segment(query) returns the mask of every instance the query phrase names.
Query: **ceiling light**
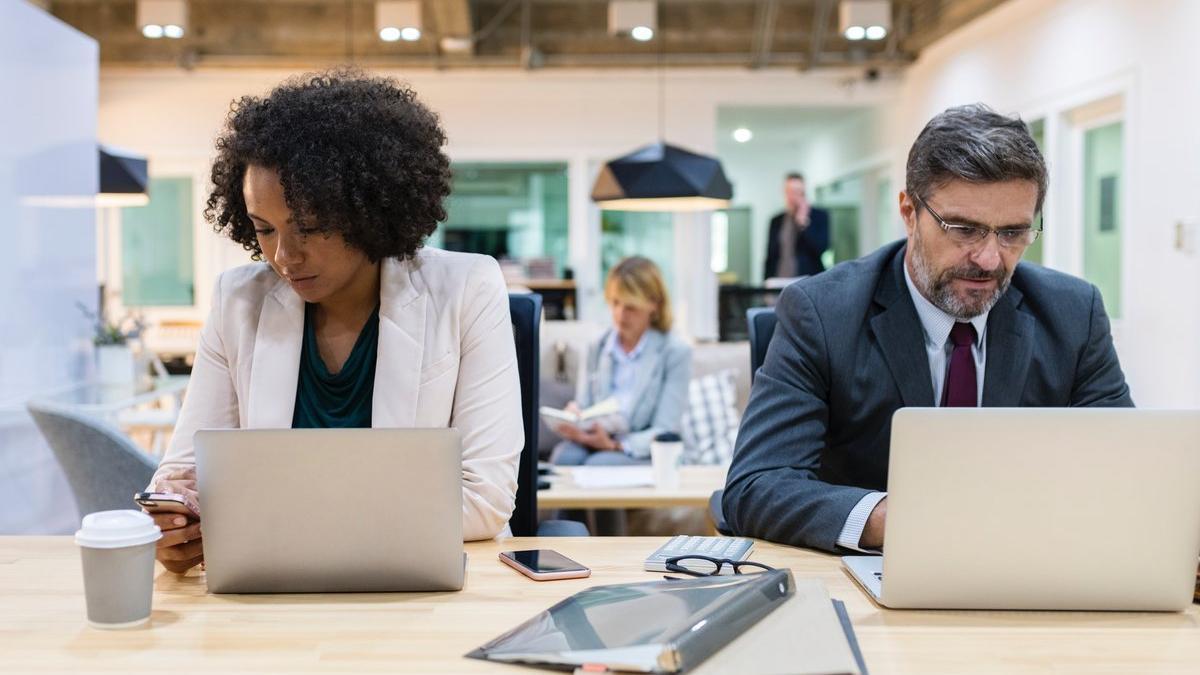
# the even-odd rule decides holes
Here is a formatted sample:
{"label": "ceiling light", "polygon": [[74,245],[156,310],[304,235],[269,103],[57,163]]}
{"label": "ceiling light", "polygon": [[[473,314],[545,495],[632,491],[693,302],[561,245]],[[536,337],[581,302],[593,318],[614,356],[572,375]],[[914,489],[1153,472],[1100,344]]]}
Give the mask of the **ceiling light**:
{"label": "ceiling light", "polygon": [[415,41],[420,39],[423,26],[422,21],[421,4],[419,0],[381,0],[375,3],[375,28],[382,41],[393,42],[400,40]]}
{"label": "ceiling light", "polygon": [[732,132],[732,136],[735,141],[739,143],[745,143],[749,141],[753,138],[753,132],[747,128],[743,127],[739,127]]}
{"label": "ceiling light", "polygon": [[841,0],[839,7],[839,30],[847,40],[857,41],[862,39],[877,40],[883,39],[891,28],[892,10],[890,0]]}
{"label": "ceiling light", "polygon": [[639,41],[647,41],[653,38],[657,25],[657,2],[653,0],[610,0],[609,4],[608,25],[608,32],[612,35],[628,35]]}
{"label": "ceiling light", "polygon": [[470,37],[443,36],[438,43],[443,52],[470,54],[474,47],[474,40]]}
{"label": "ceiling light", "polygon": [[630,32],[632,38],[638,41],[650,41],[654,36],[654,30],[647,26],[635,26]]}
{"label": "ceiling light", "polygon": [[99,190],[96,197],[96,204],[100,206],[145,206],[148,202],[148,162],[146,158],[135,153],[110,146],[100,145],[98,149],[99,153]]}
{"label": "ceiling light", "polygon": [[146,38],[155,39],[166,37],[173,39],[183,38],[187,25],[187,5],[186,0],[138,0],[136,8],[136,18],[138,27]]}
{"label": "ceiling light", "polygon": [[642,147],[627,155],[611,160],[604,165],[593,186],[591,198],[604,210],[672,212],[714,210],[728,208],[733,191],[719,159],[695,153],[661,142]]}

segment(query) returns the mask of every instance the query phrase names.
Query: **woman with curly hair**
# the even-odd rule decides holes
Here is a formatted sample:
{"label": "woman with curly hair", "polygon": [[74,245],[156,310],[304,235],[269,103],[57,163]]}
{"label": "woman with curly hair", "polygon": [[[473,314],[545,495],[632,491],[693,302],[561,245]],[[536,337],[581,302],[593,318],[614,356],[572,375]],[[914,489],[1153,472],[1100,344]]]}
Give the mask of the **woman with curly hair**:
{"label": "woman with curly hair", "polygon": [[[218,144],[205,216],[217,230],[250,251],[257,262],[225,272],[217,280],[210,316],[201,334],[188,394],[171,444],[149,489],[184,494],[199,514],[192,436],[204,428],[455,427],[463,433],[463,538],[486,539],[502,532],[513,509],[519,456],[523,441],[518,377],[505,283],[494,259],[427,248],[424,242],[446,216],[442,201],[450,191],[449,161],[441,149],[446,139],[436,116],[417,100],[413,91],[393,80],[344,69],[286,81],[265,97],[244,97],[234,102]],[[182,573],[203,560],[199,522],[179,524],[173,515],[154,516],[164,533],[157,556],[169,570]]]}

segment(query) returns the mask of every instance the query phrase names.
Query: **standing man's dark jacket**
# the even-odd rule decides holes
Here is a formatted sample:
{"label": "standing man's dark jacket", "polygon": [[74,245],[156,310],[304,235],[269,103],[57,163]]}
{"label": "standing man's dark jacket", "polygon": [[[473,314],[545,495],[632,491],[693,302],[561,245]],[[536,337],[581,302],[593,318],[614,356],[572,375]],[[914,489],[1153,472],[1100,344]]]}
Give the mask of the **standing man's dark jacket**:
{"label": "standing man's dark jacket", "polygon": [[[737,534],[832,551],[850,510],[870,491],[886,491],[891,417],[899,407],[934,406],[933,387],[922,327],[904,278],[904,242],[897,242],[863,258],[787,286],[777,305],[778,322],[741,425],[723,499],[726,522]],[[1018,264],[1009,288],[989,312],[986,337],[986,361],[982,402],[983,406],[1133,406],[1115,351],[1099,291],[1085,281],[1029,263]]]}
{"label": "standing man's dark jacket", "polygon": [[[808,226],[802,231],[796,233],[793,247],[797,268],[795,276],[815,275],[825,269],[820,257],[830,247],[830,236],[829,213],[825,210],[814,207],[810,209]],[[777,272],[780,256],[780,233],[784,224],[792,225],[791,220],[786,211],[778,214],[770,221],[766,261],[764,268],[764,277],[768,278],[778,276]]]}

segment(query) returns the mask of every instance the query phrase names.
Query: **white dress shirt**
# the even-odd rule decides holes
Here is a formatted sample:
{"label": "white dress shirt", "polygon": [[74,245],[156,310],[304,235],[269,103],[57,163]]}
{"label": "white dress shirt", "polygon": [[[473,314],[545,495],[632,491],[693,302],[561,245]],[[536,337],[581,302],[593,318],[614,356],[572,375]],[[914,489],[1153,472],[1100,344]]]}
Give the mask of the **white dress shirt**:
{"label": "white dress shirt", "polygon": [[643,333],[634,349],[627,353],[621,345],[616,330],[609,332],[606,348],[612,364],[612,383],[611,396],[617,399],[621,412],[628,418],[632,416],[633,399],[637,380],[637,373],[638,361],[643,352],[646,341],[646,333]]}
{"label": "white dress shirt", "polygon": [[[950,331],[958,320],[934,305],[917,289],[912,280],[906,262],[904,266],[905,280],[916,309],[923,330],[932,381],[935,405],[939,405],[953,347],[949,340]],[[837,544],[842,547],[864,552],[874,552],[858,547],[868,518],[875,506],[887,496],[887,492],[872,492],[863,497],[850,513],[837,539]],[[976,330],[976,339],[972,347],[977,383],[977,401],[982,401],[986,356],[986,334],[988,311],[969,320]]]}
{"label": "white dress shirt", "polygon": [[[649,331],[644,332],[633,350],[627,353],[621,346],[617,332],[614,330],[609,333],[606,349],[612,364],[612,388],[610,393],[617,401],[621,411],[627,420],[632,418],[639,359],[643,353]],[[618,441],[624,454],[630,454],[629,449],[623,441]]]}

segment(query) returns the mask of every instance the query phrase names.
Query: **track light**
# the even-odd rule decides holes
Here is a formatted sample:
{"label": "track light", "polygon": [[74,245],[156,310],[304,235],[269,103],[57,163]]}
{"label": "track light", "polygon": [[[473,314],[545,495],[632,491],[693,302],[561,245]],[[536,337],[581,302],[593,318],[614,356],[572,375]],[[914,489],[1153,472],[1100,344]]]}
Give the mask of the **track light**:
{"label": "track light", "polygon": [[419,40],[422,34],[422,23],[421,6],[419,0],[382,0],[375,3],[375,26],[380,39],[386,42],[395,42],[401,40],[411,42]]}
{"label": "track light", "polygon": [[137,0],[137,23],[144,37],[152,39],[166,38],[171,39],[181,39],[185,34],[187,23],[187,5],[186,0]]}
{"label": "track light", "polygon": [[608,32],[612,35],[627,35],[638,41],[646,42],[654,38],[657,27],[657,0],[609,0]]}
{"label": "track light", "polygon": [[891,0],[841,0],[839,7],[839,29],[846,40],[857,41],[865,39],[875,41],[885,39],[891,26]]}

